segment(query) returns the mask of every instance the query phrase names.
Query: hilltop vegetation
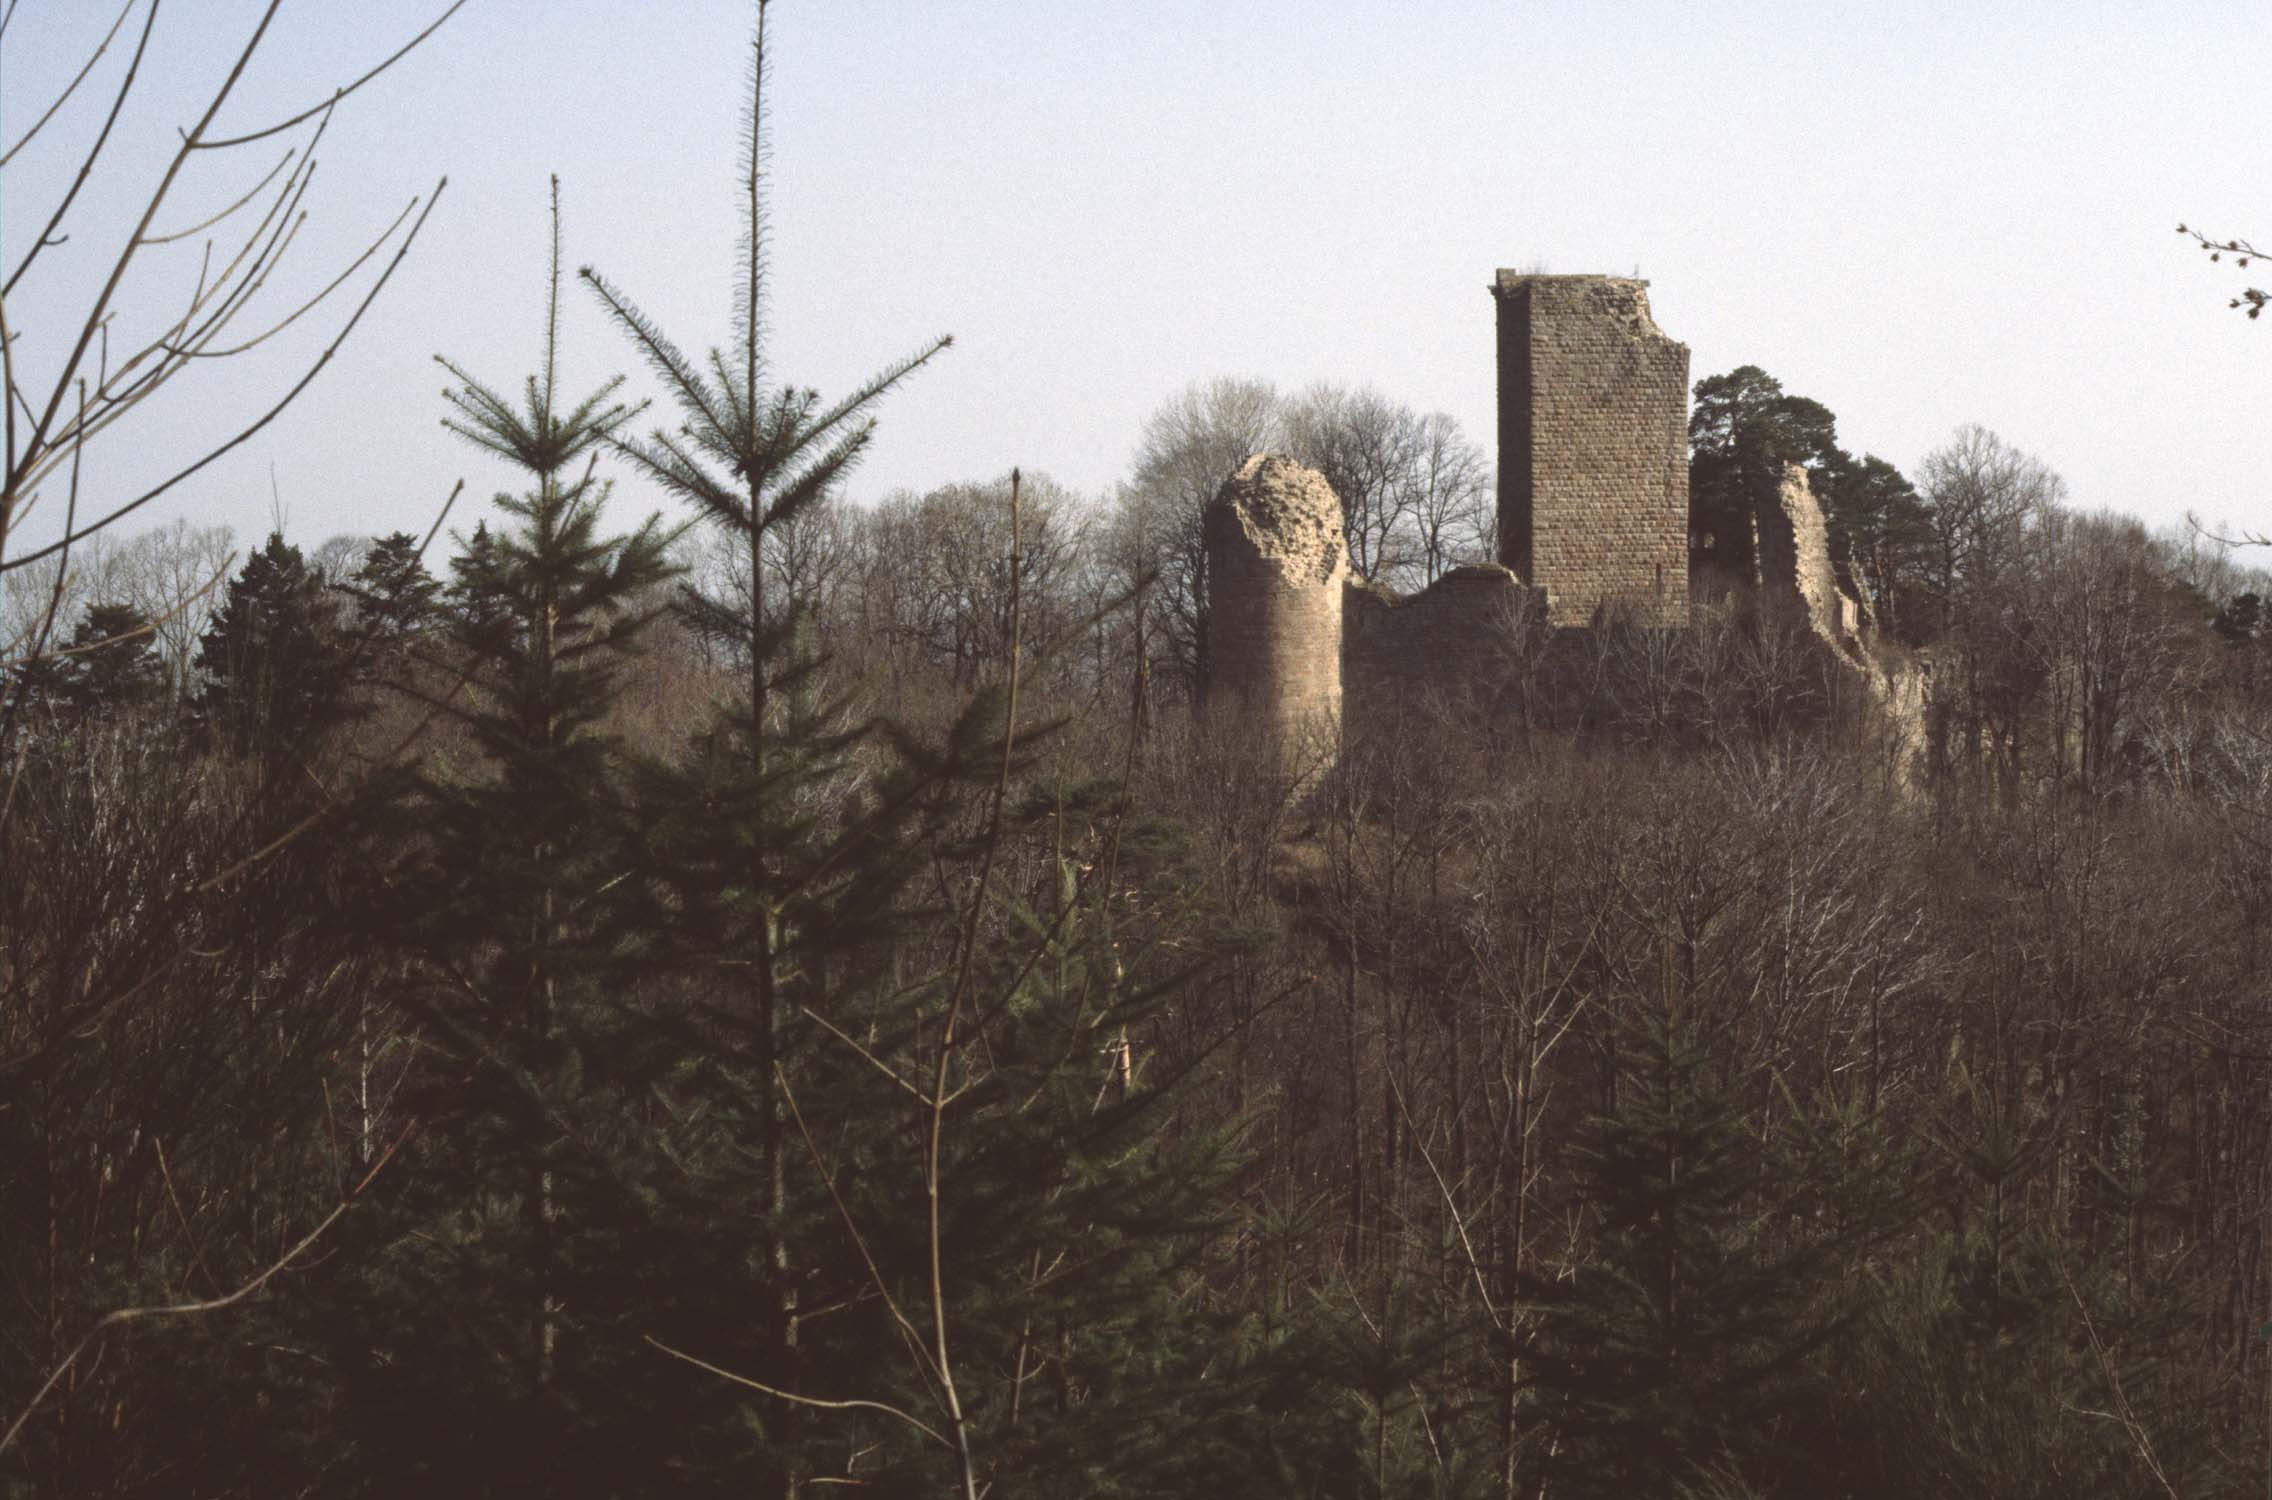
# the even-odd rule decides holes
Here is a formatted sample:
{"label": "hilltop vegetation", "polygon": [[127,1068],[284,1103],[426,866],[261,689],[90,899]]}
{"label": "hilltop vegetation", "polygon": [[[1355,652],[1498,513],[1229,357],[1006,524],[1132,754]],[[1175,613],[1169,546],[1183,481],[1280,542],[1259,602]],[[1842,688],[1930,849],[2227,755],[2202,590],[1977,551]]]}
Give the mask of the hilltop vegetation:
{"label": "hilltop vegetation", "polygon": [[[1492,703],[1422,706],[1325,767],[1277,765],[1201,700],[1209,613],[1198,510],[1246,452],[1282,445],[1333,479],[1359,574],[1407,588],[1494,548],[1488,465],[1456,424],[1364,387],[1200,384],[1159,408],[1113,496],[1082,496],[1018,469],[855,505],[846,492],[876,403],[945,348],[925,343],[835,406],[765,371],[760,98],[746,146],[750,262],[723,354],[689,358],[604,277],[531,267],[530,286],[602,299],[659,400],[555,389],[557,318],[532,335],[525,382],[452,369],[446,416],[510,493],[474,527],[233,552],[218,528],[91,526],[67,548],[0,547],[0,1491],[30,1495],[773,1494],[1891,1497],[2253,1494],[2263,1480],[2272,1226],[2272,1036],[2260,939],[2272,907],[2272,589],[2224,547],[2069,508],[2050,466],[1970,427],[1908,475],[1839,447],[1833,416],[1749,365],[1697,386],[1693,484],[1740,488],[1787,461],[1812,469],[1886,646],[1931,663],[1923,755],[1901,765],[1875,712],[1739,598],[1674,631],[1596,631],[1590,675],[1531,684],[1518,638]],[[10,442],[0,532],[100,431],[84,419]],[[654,482],[677,509],[626,527],[604,505],[611,476]]]}

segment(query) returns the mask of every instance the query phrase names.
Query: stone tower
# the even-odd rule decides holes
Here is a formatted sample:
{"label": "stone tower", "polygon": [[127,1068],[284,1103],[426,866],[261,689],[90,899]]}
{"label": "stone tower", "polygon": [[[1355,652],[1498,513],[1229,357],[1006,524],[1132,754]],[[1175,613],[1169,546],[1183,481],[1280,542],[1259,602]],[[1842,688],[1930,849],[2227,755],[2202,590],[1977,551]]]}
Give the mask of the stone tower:
{"label": "stone tower", "polygon": [[1210,712],[1244,717],[1281,753],[1297,761],[1322,763],[1332,757],[1339,736],[1342,708],[1342,610],[1348,563],[1340,504],[1324,477],[1280,454],[1250,456],[1220,490],[1203,518],[1211,606],[1208,638]]}
{"label": "stone tower", "polygon": [[1652,321],[1643,280],[1597,276],[1546,276],[1499,270],[1493,284],[1497,322],[1500,553],[1503,564],[1546,596],[1549,623],[1557,626],[1589,626],[1603,607],[1626,610],[1645,623],[1677,627],[1687,623],[1689,549],[1687,409],[1688,347],[1665,336]]}

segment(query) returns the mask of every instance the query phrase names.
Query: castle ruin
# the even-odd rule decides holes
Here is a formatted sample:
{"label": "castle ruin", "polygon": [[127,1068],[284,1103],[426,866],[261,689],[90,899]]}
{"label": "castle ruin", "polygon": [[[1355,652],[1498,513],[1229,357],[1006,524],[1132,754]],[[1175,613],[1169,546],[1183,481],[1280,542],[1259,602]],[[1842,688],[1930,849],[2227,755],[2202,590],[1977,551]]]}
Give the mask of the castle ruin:
{"label": "castle ruin", "polygon": [[1351,575],[1338,500],[1323,477],[1282,455],[1253,455],[1227,480],[1203,519],[1212,599],[1210,700],[1249,715],[1282,754],[1331,760],[1345,714],[1385,711],[1421,692],[1472,692],[1503,669],[1511,632],[1567,639],[1617,623],[1646,630],[1683,629],[1696,608],[1742,592],[1797,619],[1844,664],[1858,667],[1865,611],[1835,565],[1827,521],[1800,468],[1791,465],[1778,489],[1735,516],[1691,514],[1687,425],[1689,350],[1656,327],[1642,279],[1530,274],[1499,270],[1493,282],[1498,373],[1499,560],[1456,566],[1419,593],[1404,596]]}
{"label": "castle ruin", "polygon": [[1281,455],[1261,454],[1249,457],[1222,488],[1203,520],[1213,605],[1210,626],[1213,696],[1242,706],[1266,736],[1286,747],[1314,737],[1319,751],[1327,751],[1341,728],[1344,599],[1350,574],[1341,507],[1325,478]]}
{"label": "castle ruin", "polygon": [[1689,350],[1664,335],[1651,318],[1644,281],[1609,277],[1525,275],[1501,270],[1492,285],[1497,321],[1500,563],[1541,594],[1549,624],[1559,627],[1589,627],[1604,608],[1619,608],[1639,622],[1677,626],[1687,618],[1690,533],[1687,418]]}

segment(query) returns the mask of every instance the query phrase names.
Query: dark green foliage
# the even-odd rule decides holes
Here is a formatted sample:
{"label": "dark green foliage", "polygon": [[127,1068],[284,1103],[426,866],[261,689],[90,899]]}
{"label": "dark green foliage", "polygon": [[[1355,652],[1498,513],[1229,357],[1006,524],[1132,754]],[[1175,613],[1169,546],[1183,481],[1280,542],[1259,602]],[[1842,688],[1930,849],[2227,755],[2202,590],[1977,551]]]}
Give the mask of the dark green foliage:
{"label": "dark green foliage", "polygon": [[1781,382],[1753,365],[1697,381],[1689,424],[1692,453],[1718,464],[1736,464],[1752,477],[1759,465],[1795,462],[1813,471],[1830,467],[1842,455],[1836,440],[1835,416],[1817,401],[1785,394]]}
{"label": "dark green foliage", "polygon": [[[451,429],[526,471],[534,488],[496,501],[514,522],[478,552],[479,609],[459,613],[449,625],[467,685],[447,702],[483,757],[469,772],[424,777],[415,794],[416,854],[392,878],[391,934],[411,959],[398,997],[439,1055],[420,1097],[431,1131],[415,1189],[396,1204],[419,1230],[383,1256],[337,1356],[351,1383],[353,1408],[383,1423],[369,1432],[372,1467],[398,1485],[486,1491],[557,1489],[569,1473],[612,1494],[640,1488],[609,1456],[637,1452],[619,1427],[647,1412],[622,1392],[636,1340],[616,1319],[663,1270],[643,1267],[638,1246],[649,1213],[638,1185],[654,1166],[650,1142],[632,1126],[638,1087],[616,1067],[612,937],[630,827],[614,742],[599,729],[623,666],[673,570],[659,522],[613,538],[599,532],[604,486],[569,477],[631,413],[603,390],[565,413],[556,404],[551,340],[518,408],[459,371]],[[383,571],[399,585],[416,565],[399,546]],[[415,578],[381,596],[397,603],[418,588]]]}
{"label": "dark green foliage", "polygon": [[1994,1249],[1985,1233],[1969,1231],[1933,1237],[1879,1277],[1865,1322],[1842,1345],[1843,1358],[1824,1372],[1825,1395],[1839,1413],[1843,1463],[1831,1468],[1826,1444],[1819,1479],[1868,1500],[1922,1494],[1974,1494],[2037,1500],[2080,1494],[2146,1497],[2170,1493],[2148,1464],[2159,1466],[2181,1495],[2252,1493],[2223,1487],[2218,1459],[2199,1439],[2207,1413],[2186,1407],[2167,1362],[2138,1352],[2163,1347],[2192,1315],[2164,1288],[2122,1287],[2118,1279],[2080,1265],[2070,1249],[2030,1231]]}
{"label": "dark green foliage", "polygon": [[196,664],[206,683],[195,704],[198,720],[230,747],[272,758],[305,749],[316,734],[339,721],[345,711],[344,650],[331,604],[323,596],[322,582],[280,533],[272,533],[263,549],[251,555],[228,587],[226,600],[202,638]]}
{"label": "dark green foliage", "polygon": [[[1473,1394],[1488,1380],[1487,1345],[1475,1328],[1441,1319],[1438,1299],[1417,1281],[1401,1277],[1383,1292],[1339,1279],[1292,1302],[1266,1326],[1251,1318],[1224,1341],[1209,1374],[1253,1405],[1238,1421],[1223,1423],[1227,1452],[1216,1458],[1241,1493],[1344,1497],[1399,1495],[1439,1497],[1485,1496],[1496,1492],[1496,1441]],[[1185,1471],[1186,1494],[1204,1488],[1203,1470]]]}
{"label": "dark green foliage", "polygon": [[91,608],[68,644],[71,672],[64,689],[67,700],[81,713],[103,716],[150,705],[161,698],[165,689],[165,671],[156,651],[150,622],[139,610],[125,604],[99,604]]}
{"label": "dark green foliage", "polygon": [[369,637],[369,649],[383,656],[412,644],[434,625],[440,612],[441,585],[423,565],[418,538],[399,530],[377,541],[349,581],[349,590],[356,599],[356,624],[359,634]]}
{"label": "dark green foliage", "polygon": [[91,607],[63,646],[21,666],[12,673],[14,689],[22,692],[24,708],[63,716],[75,722],[105,718],[154,704],[163,697],[166,684],[164,666],[155,649],[150,622],[131,605],[98,604]]}
{"label": "dark green foliage", "polygon": [[[814,799],[798,795],[829,780],[842,746],[814,736],[810,708],[796,681],[811,665],[785,643],[796,611],[768,609],[766,568],[768,534],[825,501],[865,448],[874,430],[869,410],[883,395],[947,344],[943,338],[830,405],[810,389],[768,384],[764,342],[765,4],[759,0],[753,54],[742,204],[746,257],[735,287],[737,323],[729,344],[697,364],[623,295],[588,267],[581,274],[666,388],[679,424],[621,448],[646,474],[739,540],[751,579],[741,631],[750,672],[746,701],[722,716],[694,778],[677,778],[666,798],[684,822],[708,819],[713,831],[696,841],[679,888],[705,887],[710,917],[695,932],[742,981],[736,1006],[747,1037],[743,1150],[757,1171],[749,1196],[765,1285],[755,1309],[762,1333],[759,1369],[792,1380],[800,1316],[786,1178],[790,1143],[784,1079],[795,1015],[792,985],[829,977],[817,966],[792,967],[801,936],[829,930],[810,915],[811,903],[896,884],[898,860],[883,863],[880,881],[864,865],[834,857],[891,825],[907,801],[887,797],[882,811],[839,822],[819,816]],[[762,1492],[786,1495],[794,1486],[784,1425],[768,1425],[772,1453]],[[830,913],[856,919],[876,908],[845,904]]]}
{"label": "dark green foliage", "polygon": [[1639,1004],[1625,1025],[1614,1105],[1589,1123],[1573,1154],[1580,1194],[1596,1221],[1590,1260],[1535,1288],[1536,1322],[1526,1341],[1541,1409],[1561,1440],[1558,1487],[1565,1493],[1611,1496],[1665,1493],[1722,1460],[1768,1480],[1808,1420],[1809,1357],[1834,1336],[1849,1313],[1834,1293],[1841,1262],[1890,1228],[1880,1185],[1886,1164],[1867,1150],[1843,1167],[1775,1108],[1747,1101],[1719,1078],[1671,981],[1669,960],[1664,995]]}
{"label": "dark green foliage", "polygon": [[1779,381],[1753,365],[1698,381],[1690,419],[1692,505],[1705,529],[1735,532],[1754,506],[1773,495],[1787,464],[1803,466],[1832,526],[1834,560],[1860,574],[1845,581],[1875,601],[1888,600],[1908,565],[1907,554],[1925,535],[1925,509],[1915,490],[1894,466],[1871,454],[1857,459],[1838,445],[1835,416],[1819,402],[1786,393]]}
{"label": "dark green foliage", "polygon": [[2217,612],[2212,627],[2228,642],[2235,645],[2253,644],[2262,636],[2266,609],[2262,597],[2253,591],[2245,591],[2228,600]]}
{"label": "dark green foliage", "polygon": [[[964,998],[966,1039],[941,1059],[941,1032],[958,987],[954,942],[940,921],[880,925],[847,900],[842,915],[904,973],[897,983],[836,940],[782,948],[782,998],[812,1020],[784,1038],[781,1073],[792,1157],[781,1220],[801,1323],[795,1356],[737,1367],[790,1390],[882,1402],[946,1432],[930,1315],[942,1292],[953,1372],[980,1480],[1043,1496],[1185,1494],[1251,1471],[1261,1364],[1240,1354],[1242,1318],[1206,1286],[1237,1225],[1226,1190],[1240,1164],[1236,1126],[1172,1128],[1189,1080],[1148,1055],[1144,1040],[1169,1006],[1190,1002],[1216,962],[1210,944],[1158,945],[1121,913],[1172,895],[1139,860],[1120,864],[1121,896],[1080,874],[1111,859],[1118,817],[1086,837],[1045,818],[1007,840],[1037,857],[1032,887],[998,892]],[[955,1483],[955,1453],[876,1412],[793,1415],[785,1404],[751,1397],[770,1443],[796,1472],[856,1478],[891,1493],[946,1493]],[[765,1185],[746,1157],[722,1148],[763,1129],[754,1092],[731,1086],[751,1060],[737,1054],[720,1077],[718,1147],[698,1153],[706,1199],[749,1202]],[[937,1289],[926,1212],[928,1091],[943,1076],[951,1097],[941,1127]],[[685,1351],[721,1363],[717,1331]],[[946,856],[965,873],[984,849],[965,847]],[[946,834],[920,819],[903,826],[926,843]],[[887,792],[870,811],[929,802]],[[715,1378],[688,1369],[662,1378],[699,1387]]]}
{"label": "dark green foliage", "polygon": [[484,521],[477,523],[472,535],[460,539],[460,550],[450,561],[451,581],[444,593],[444,606],[455,633],[484,637],[495,630],[512,628],[509,603],[503,598],[495,575],[497,564],[496,542]]}
{"label": "dark green foliage", "polygon": [[[683,1352],[787,1392],[891,1407],[816,1411],[785,1397],[742,1392],[754,1438],[742,1462],[764,1493],[785,1493],[799,1475],[850,1479],[889,1494],[1009,1485],[1030,1494],[1159,1494],[1221,1481],[1250,1382],[1230,1377],[1236,1318],[1215,1308],[1201,1275],[1229,1221],[1223,1194],[1236,1161],[1229,1129],[1169,1131],[1182,1078],[1135,1066],[1144,1033],[1197,983],[1199,950],[1151,948],[1119,923],[1127,885],[1155,873],[1119,843],[1117,806],[1076,819],[1047,799],[1023,836],[1004,828],[1002,811],[1040,736],[1016,733],[1008,686],[978,692],[937,740],[900,728],[861,733],[815,691],[816,662],[797,627],[801,600],[768,600],[765,552],[782,528],[827,500],[870,440],[869,406],[946,344],[942,340],[831,406],[809,391],[764,389],[760,341],[761,100],[753,100],[746,216],[751,250],[734,346],[697,367],[597,275],[585,275],[664,381],[682,424],[625,449],[645,471],[736,538],[751,575],[739,612],[712,605],[697,618],[704,631],[743,642],[749,689],[679,763],[649,766],[643,778],[647,961],[680,973],[704,1009],[676,1026],[702,1037],[701,1064],[672,1088],[690,1128],[676,1145],[702,1199],[748,1206],[718,1231],[755,1273],[711,1291],[732,1320]],[[667,1376],[674,1388],[717,1389],[717,1376],[683,1367]],[[1023,844],[1026,881],[992,878]]]}
{"label": "dark green foliage", "polygon": [[1867,597],[1887,606],[1897,599],[1897,588],[1916,570],[1915,552],[1930,536],[1926,506],[1912,484],[1891,463],[1868,453],[1856,459],[1840,453],[1816,480],[1835,531],[1834,556],[1842,567],[1850,562]]}

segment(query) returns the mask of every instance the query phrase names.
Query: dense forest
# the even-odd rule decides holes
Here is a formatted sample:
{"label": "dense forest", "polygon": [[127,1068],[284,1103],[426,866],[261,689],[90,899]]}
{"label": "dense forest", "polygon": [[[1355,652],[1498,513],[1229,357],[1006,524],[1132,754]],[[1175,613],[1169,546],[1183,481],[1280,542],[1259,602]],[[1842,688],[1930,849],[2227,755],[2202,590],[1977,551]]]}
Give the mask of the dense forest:
{"label": "dense forest", "polygon": [[[0,1493],[30,1495],[789,1494],[1817,1497],[2255,1495],[2272,1469],[2272,1024],[2260,938],[2272,909],[2272,591],[2243,546],[2072,509],[2050,464],[1967,427],[1909,473],[1841,448],[1834,415],[1749,365],[1695,387],[1692,489],[1732,497],[1806,465],[1878,644],[1926,686],[1907,732],[1771,612],[1733,596],[1674,633],[1603,624],[1552,654],[1511,623],[1500,673],[1348,734],[1329,767],[1274,760],[1205,692],[1209,609],[1199,510],[1249,451],[1288,450],[1333,482],[1359,574],[1404,589],[1495,550],[1491,464],[1458,424],[1362,386],[1198,383],[1154,412],[1114,493],[1086,496],[1020,470],[859,503],[850,488],[878,403],[905,378],[953,379],[941,340],[834,404],[767,374],[757,232],[734,328],[692,358],[601,273],[564,274],[556,187],[551,265],[529,268],[530,375],[459,368],[438,410],[501,494],[474,525],[244,549],[224,527],[77,510],[79,450],[175,356],[44,405],[12,373],[0,567]],[[556,389],[557,311],[594,297],[654,395]],[[43,482],[73,506],[55,546],[12,540],[7,522]],[[752,102],[745,212],[762,229],[762,99]],[[628,524],[615,480],[673,508]]]}

